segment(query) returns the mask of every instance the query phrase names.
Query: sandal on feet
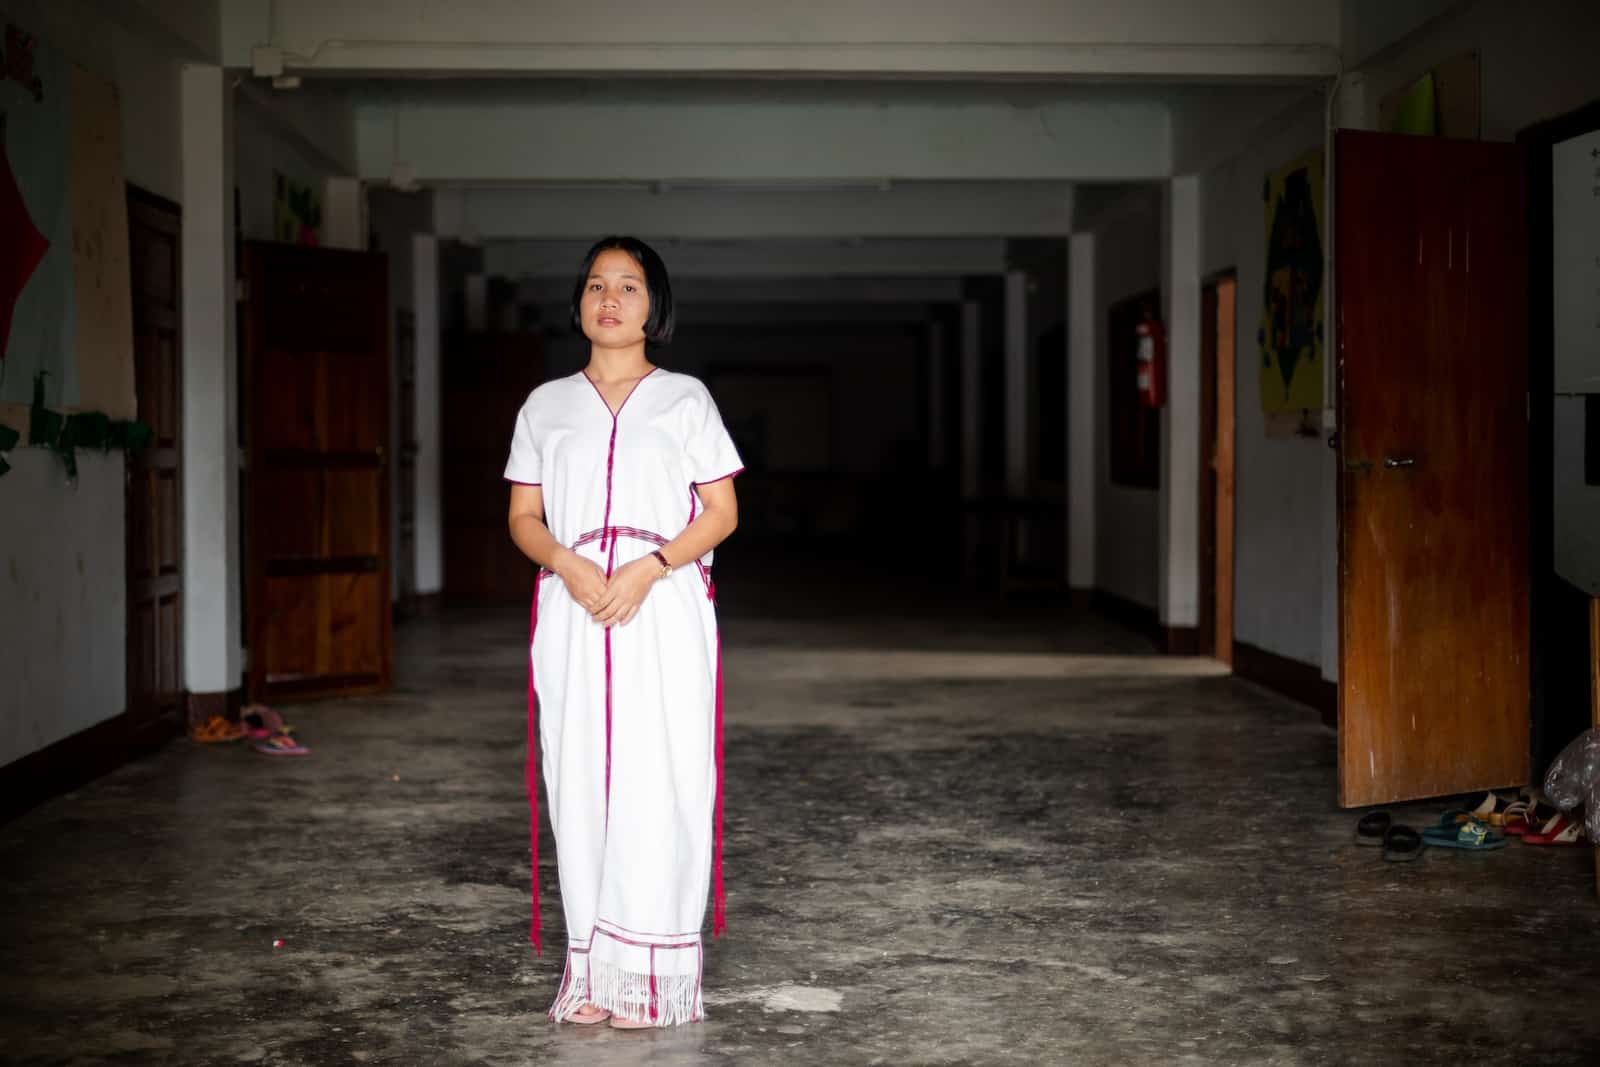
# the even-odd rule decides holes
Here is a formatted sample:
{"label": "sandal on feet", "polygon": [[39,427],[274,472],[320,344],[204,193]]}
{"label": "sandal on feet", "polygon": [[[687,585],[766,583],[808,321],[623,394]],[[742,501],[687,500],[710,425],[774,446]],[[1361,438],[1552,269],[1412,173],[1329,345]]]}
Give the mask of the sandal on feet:
{"label": "sandal on feet", "polygon": [[582,1026],[597,1025],[606,1021],[611,1018],[611,1013],[593,1004],[584,1004],[567,1017],[567,1021]]}
{"label": "sandal on feet", "polygon": [[632,1019],[613,1014],[610,1020],[610,1027],[617,1029],[628,1030],[647,1029],[654,1028],[655,1024],[651,1021],[646,1019]]}

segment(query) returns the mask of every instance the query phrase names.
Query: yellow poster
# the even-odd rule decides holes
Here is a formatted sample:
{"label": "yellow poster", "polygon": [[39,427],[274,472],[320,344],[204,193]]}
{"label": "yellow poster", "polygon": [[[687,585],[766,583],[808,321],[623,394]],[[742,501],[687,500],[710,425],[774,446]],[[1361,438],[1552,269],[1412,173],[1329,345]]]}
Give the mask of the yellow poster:
{"label": "yellow poster", "polygon": [[1263,411],[1284,414],[1320,409],[1323,403],[1325,314],[1324,153],[1319,149],[1267,175],[1264,189],[1266,258],[1262,313],[1258,336],[1261,358],[1259,381]]}

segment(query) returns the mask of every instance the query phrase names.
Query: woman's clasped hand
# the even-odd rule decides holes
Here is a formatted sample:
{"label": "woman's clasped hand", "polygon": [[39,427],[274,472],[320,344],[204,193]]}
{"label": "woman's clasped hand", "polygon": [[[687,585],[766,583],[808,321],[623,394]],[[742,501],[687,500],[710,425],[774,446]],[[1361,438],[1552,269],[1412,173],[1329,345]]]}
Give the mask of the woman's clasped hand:
{"label": "woman's clasped hand", "polygon": [[646,597],[660,575],[661,567],[653,557],[645,557],[619,567],[608,580],[603,569],[591,560],[574,553],[554,572],[566,586],[573,599],[584,607],[595,621],[606,628],[627,624],[636,617]]}

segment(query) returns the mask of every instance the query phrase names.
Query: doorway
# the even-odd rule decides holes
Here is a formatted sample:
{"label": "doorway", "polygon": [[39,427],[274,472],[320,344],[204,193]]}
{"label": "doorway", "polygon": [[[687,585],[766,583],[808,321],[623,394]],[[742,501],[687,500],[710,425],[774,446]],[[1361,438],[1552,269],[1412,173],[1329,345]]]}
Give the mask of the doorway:
{"label": "doorway", "polygon": [[182,629],[181,390],[180,295],[181,212],[177,204],[129,186],[127,200],[137,418],[152,429],[150,446],[128,454],[126,469],[127,652],[126,691],[129,736],[148,731],[175,732],[183,723]]}
{"label": "doorway", "polygon": [[1201,655],[1210,655],[1229,666],[1233,665],[1235,420],[1236,278],[1232,269],[1210,278],[1202,289],[1201,376],[1201,458],[1199,502],[1200,572],[1199,647]]}
{"label": "doorway", "polygon": [[392,632],[388,491],[389,362],[387,264],[381,255],[249,241],[245,247],[246,294],[241,376],[248,389],[247,433],[250,476],[246,495],[249,694],[254,701],[379,692],[390,684]]}

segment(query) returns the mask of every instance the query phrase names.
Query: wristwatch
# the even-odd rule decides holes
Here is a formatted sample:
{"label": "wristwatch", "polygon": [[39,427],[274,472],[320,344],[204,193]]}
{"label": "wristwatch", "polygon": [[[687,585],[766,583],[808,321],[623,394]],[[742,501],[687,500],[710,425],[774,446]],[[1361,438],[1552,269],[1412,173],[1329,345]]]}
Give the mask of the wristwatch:
{"label": "wristwatch", "polygon": [[662,569],[658,576],[658,580],[667,578],[672,572],[673,568],[662,552],[658,550],[655,550],[651,553],[661,565]]}

